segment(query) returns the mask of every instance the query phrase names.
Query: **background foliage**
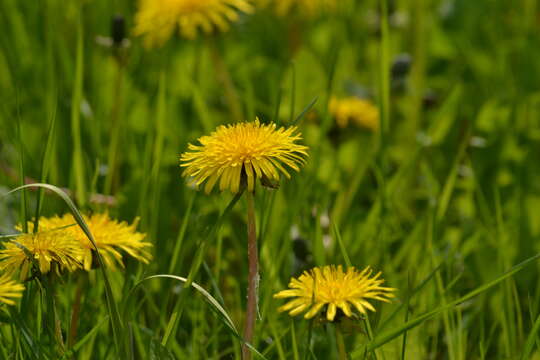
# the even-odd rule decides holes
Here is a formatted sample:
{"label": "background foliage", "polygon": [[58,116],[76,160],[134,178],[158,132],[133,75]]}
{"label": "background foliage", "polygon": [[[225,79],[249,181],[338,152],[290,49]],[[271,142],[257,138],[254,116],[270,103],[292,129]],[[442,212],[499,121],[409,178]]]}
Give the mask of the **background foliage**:
{"label": "background foliage", "polygon": [[[388,35],[378,1],[343,1],[339,11],[305,19],[299,12],[282,19],[265,10],[244,17],[228,33],[191,41],[175,38],[159,49],[145,49],[140,40],[132,37],[130,47],[119,51],[100,45],[96,38],[108,36],[112,16],[122,14],[130,31],[136,6],[134,1],[1,0],[0,5],[0,191],[5,193],[21,184],[21,175],[68,189],[81,211],[108,211],[116,217],[130,221],[140,216],[140,227],[154,245],[155,260],[146,267],[130,259],[124,271],[108,272],[121,317],[121,341],[140,359],[240,358],[240,342],[215,304],[219,304],[240,332],[245,304],[247,264],[244,198],[223,215],[222,227],[214,225],[233,197],[229,193],[205,195],[185,186],[177,161],[190,142],[221,124],[256,118],[288,125],[306,109],[310,110],[298,122],[310,151],[308,166],[277,190],[258,189],[256,203],[261,264],[260,308],[255,347],[266,359],[337,358],[332,325],[279,315],[272,294],[286,287],[288,279],[315,265],[351,263],[360,268],[370,265],[383,272],[388,285],[399,289],[397,300],[370,315],[371,333],[362,321],[348,321],[345,339],[353,358],[394,359],[538,359],[536,327],[540,299],[537,262],[529,262],[506,278],[501,277],[513,266],[539,252],[540,220],[539,14],[536,1],[398,0],[388,2]],[[77,287],[83,281],[82,308],[76,342],[63,348],[55,342],[45,300],[36,284],[30,284],[19,306],[0,311],[0,357],[12,359],[50,358],[117,359],[105,293],[105,285],[100,272],[64,276],[57,285],[56,308],[65,338]],[[374,133],[356,128],[338,129],[326,110],[329,96],[363,95],[379,105],[383,116],[382,131]],[[37,191],[27,190],[25,203],[20,193],[0,198],[0,233],[10,235],[21,218],[21,203],[31,218],[35,214]],[[199,253],[204,261],[194,280],[212,296],[184,288],[178,279],[153,278],[133,287],[147,275],[168,274],[187,277]],[[64,200],[47,191],[40,212],[42,216],[69,211]],[[168,328],[171,316],[178,316],[177,330]],[[222,86],[228,75],[233,86]]]}

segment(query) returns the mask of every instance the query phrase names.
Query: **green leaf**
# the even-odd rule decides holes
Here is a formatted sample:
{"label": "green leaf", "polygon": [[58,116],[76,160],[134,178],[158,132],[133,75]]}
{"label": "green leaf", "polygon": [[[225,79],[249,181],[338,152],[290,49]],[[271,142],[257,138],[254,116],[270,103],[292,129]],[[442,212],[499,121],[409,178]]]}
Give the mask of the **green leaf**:
{"label": "green leaf", "polygon": [[292,123],[293,125],[297,125],[304,117],[307,112],[309,112],[316,103],[318,101],[318,97],[317,96],[313,98],[313,99],[302,111],[294,120]]}
{"label": "green leaf", "polygon": [[[209,293],[201,286],[194,282],[189,283],[189,278],[188,279],[178,276],[166,274],[159,274],[146,277],[135,284],[135,285],[130,291],[127,298],[130,299],[137,288],[144,282],[152,279],[163,278],[173,279],[181,282],[185,285],[188,284],[205,297],[205,300],[211,305],[211,309],[217,313],[218,317],[230,332],[243,343],[245,342],[237,330],[230,316],[221,304]],[[251,351],[262,359],[266,359],[263,355],[256,350],[251,344],[247,343],[246,344]],[[124,312],[124,318],[126,318],[128,314]]]}

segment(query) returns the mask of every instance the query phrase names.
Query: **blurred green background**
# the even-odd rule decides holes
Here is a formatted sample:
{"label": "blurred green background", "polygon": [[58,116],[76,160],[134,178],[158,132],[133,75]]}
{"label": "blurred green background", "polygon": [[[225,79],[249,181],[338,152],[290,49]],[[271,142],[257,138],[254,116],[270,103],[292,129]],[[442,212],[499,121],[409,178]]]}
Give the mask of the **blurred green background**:
{"label": "blurred green background", "polygon": [[[197,291],[184,296],[181,282],[153,278],[131,293],[134,283],[150,274],[187,276],[204,241],[203,263],[194,280],[219,301],[241,331],[247,286],[246,205],[242,198],[225,217],[216,235],[208,239],[208,233],[233,196],[228,193],[205,195],[187,186],[179,168],[179,155],[193,142],[219,125],[258,118],[287,126],[296,120],[311,153],[306,167],[274,191],[259,187],[255,197],[261,267],[260,312],[254,346],[267,359],[337,359],[332,325],[293,318],[275,311],[280,304],[271,295],[287,286],[289,279],[314,266],[345,263],[346,255],[358,269],[369,265],[382,272],[388,286],[399,288],[396,300],[370,313],[371,335],[362,320],[350,321],[344,339],[353,359],[540,359],[536,330],[540,298],[537,261],[484,291],[481,286],[499,278],[514,265],[539,253],[540,219],[540,14],[537,1],[461,0],[388,0],[386,16],[381,1],[341,1],[336,9],[308,17],[299,10],[281,18],[266,8],[241,17],[229,32],[190,40],[175,37],[158,49],[145,49],[140,38],[131,37],[136,1],[0,0],[0,193],[5,193],[21,184],[22,174],[31,182],[39,180],[68,189],[82,211],[105,211],[122,220],[141,218],[140,228],[154,245],[154,260],[146,267],[130,259],[125,270],[110,272],[113,291],[122,312],[126,311],[126,331],[136,359],[239,359],[241,344]],[[37,300],[27,295],[17,308],[0,311],[0,355],[7,359],[32,359],[37,352],[44,358],[123,359],[114,349],[101,275],[93,271],[88,276],[77,340],[82,342],[72,354],[59,351],[48,337],[38,337]],[[381,130],[337,127],[327,105],[331,96],[344,97],[353,95],[369,99],[382,112]],[[13,234],[20,219],[21,193],[0,198],[0,234]],[[57,296],[59,318],[64,325],[68,323],[78,276],[66,276]],[[122,15],[130,45],[106,47],[113,17]],[[160,345],[176,302],[180,301],[182,312],[177,331],[166,346]],[[46,193],[41,215],[61,214],[68,211],[62,199]],[[434,315],[405,332],[404,323],[436,309]],[[479,295],[440,310],[445,305],[480,288]],[[26,192],[30,218],[37,198],[35,191]],[[399,331],[382,345],[376,342],[393,329]],[[44,156],[48,136],[52,138],[50,152]],[[27,284],[29,295],[39,290]],[[377,349],[363,352],[365,344]]]}

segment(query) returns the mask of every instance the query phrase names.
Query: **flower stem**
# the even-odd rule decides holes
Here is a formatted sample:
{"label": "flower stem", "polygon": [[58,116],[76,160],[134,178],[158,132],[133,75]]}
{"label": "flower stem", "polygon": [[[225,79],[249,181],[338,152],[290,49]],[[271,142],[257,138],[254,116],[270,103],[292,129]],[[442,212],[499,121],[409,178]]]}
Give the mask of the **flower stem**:
{"label": "flower stem", "polygon": [[340,324],[336,324],[335,329],[336,342],[338,349],[339,356],[339,360],[347,360],[349,359],[346,351],[345,344],[343,336],[341,329],[341,325]]}
{"label": "flower stem", "polygon": [[[256,233],[255,213],[254,204],[253,193],[249,191],[246,194],[247,198],[248,212],[248,257],[249,265],[247,299],[247,306],[244,333],[244,341],[251,344],[253,338],[255,327],[255,323],[257,311],[258,296],[257,295],[259,279],[258,268],[258,255]],[[242,349],[242,360],[251,360],[251,351],[244,342]]]}
{"label": "flower stem", "polygon": [[63,340],[61,327],[61,323],[56,310],[56,292],[55,285],[52,279],[46,275],[42,277],[44,289],[43,296],[45,297],[47,305],[47,320],[49,324],[50,328],[50,338],[56,342],[57,349],[60,353],[64,353],[66,349]]}
{"label": "flower stem", "polygon": [[72,308],[71,320],[69,334],[67,344],[68,348],[70,348],[74,345],[77,334],[78,328],[78,323],[80,315],[81,301],[82,297],[83,289],[85,285],[84,277],[80,276],[78,280],[74,302]]}

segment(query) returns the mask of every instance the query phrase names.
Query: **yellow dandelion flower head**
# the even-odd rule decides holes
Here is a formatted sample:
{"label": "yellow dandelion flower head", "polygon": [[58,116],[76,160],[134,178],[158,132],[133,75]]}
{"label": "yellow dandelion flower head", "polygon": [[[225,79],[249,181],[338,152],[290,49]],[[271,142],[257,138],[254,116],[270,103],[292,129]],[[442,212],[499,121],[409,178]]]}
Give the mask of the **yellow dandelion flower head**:
{"label": "yellow dandelion flower head", "polygon": [[[140,261],[147,263],[153,258],[148,249],[153,246],[151,243],[144,241],[146,234],[137,232],[138,218],[131,224],[111,219],[108,213],[96,213],[89,216],[82,215],[91,232],[97,247],[105,263],[108,267],[115,268],[115,264],[119,264],[123,268],[123,264],[121,250]],[[85,270],[89,271],[92,267],[93,259],[93,252],[94,248],[89,239],[79,226],[71,213],[66,213],[62,217],[56,216],[49,218],[41,218],[39,223],[40,229],[56,229],[61,228],[76,240],[82,248],[82,255],[81,259]]]}
{"label": "yellow dandelion flower head", "polygon": [[275,293],[274,298],[295,298],[279,308],[278,311],[289,311],[290,316],[295,316],[309,309],[309,311],[303,316],[307,319],[313,318],[323,307],[327,305],[326,316],[327,321],[334,321],[338,308],[348,317],[353,317],[351,305],[362,314],[366,314],[366,310],[375,311],[375,309],[367,300],[378,300],[386,302],[395,296],[391,293],[396,289],[381,286],[385,282],[380,278],[381,272],[372,277],[372,270],[368,267],[361,272],[350,266],[345,273],[342,266],[325,266],[321,268],[317,267],[309,271],[305,271],[298,279],[292,278],[289,284],[289,289]]}
{"label": "yellow dandelion flower head", "polygon": [[255,122],[248,122],[218,127],[210,136],[204,136],[198,139],[200,146],[189,144],[190,152],[186,152],[181,155],[181,167],[185,167],[183,176],[192,177],[194,183],[198,186],[206,181],[205,188],[206,193],[209,193],[218,181],[220,191],[228,189],[233,193],[237,193],[245,183],[249,192],[253,192],[256,178],[264,182],[268,180],[279,181],[279,171],[290,179],[290,175],[283,165],[284,164],[298,172],[299,166],[304,164],[308,148],[294,142],[301,139],[301,135],[296,132],[298,128],[294,126],[287,128],[282,127],[277,128],[276,124],[261,124],[257,118]]}
{"label": "yellow dandelion flower head", "polygon": [[337,0],[258,0],[259,4],[264,7],[268,7],[274,10],[278,16],[285,16],[292,13],[299,14],[304,17],[312,17],[320,13],[334,10],[337,4]]}
{"label": "yellow dandelion flower head", "polygon": [[199,29],[208,34],[216,30],[226,32],[229,28],[229,23],[237,21],[239,17],[239,12],[250,13],[254,10],[251,0],[139,0],[139,9],[135,16],[135,26],[134,31],[136,35],[145,35],[145,44],[149,47],[161,45],[170,38],[177,28],[181,36],[191,39],[196,37]]}
{"label": "yellow dandelion flower head", "polygon": [[379,128],[379,111],[372,103],[367,100],[353,96],[339,99],[335,97],[331,97],[329,104],[329,111],[334,118],[338,127],[343,128],[347,127],[349,123],[353,123],[358,126],[366,128],[375,131]]}
{"label": "yellow dandelion flower head", "polygon": [[25,288],[23,285],[11,279],[11,277],[7,274],[0,274],[0,304],[3,303],[9,305],[14,305],[16,302],[12,299],[20,298]]}
{"label": "yellow dandelion flower head", "polygon": [[51,231],[40,231],[36,233],[23,234],[4,244],[4,249],[0,249],[0,269],[11,275],[20,269],[20,276],[22,280],[27,279],[33,263],[37,265],[41,274],[46,274],[53,268],[58,271],[65,269],[73,271],[81,267],[80,260],[82,256],[82,251],[81,247],[66,231],[60,230],[55,230]]}

